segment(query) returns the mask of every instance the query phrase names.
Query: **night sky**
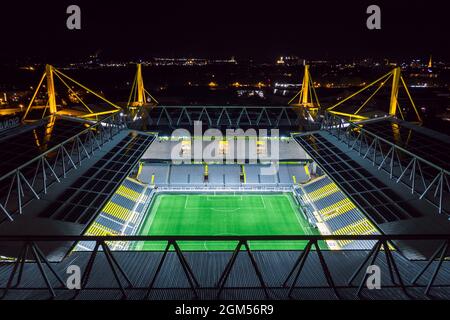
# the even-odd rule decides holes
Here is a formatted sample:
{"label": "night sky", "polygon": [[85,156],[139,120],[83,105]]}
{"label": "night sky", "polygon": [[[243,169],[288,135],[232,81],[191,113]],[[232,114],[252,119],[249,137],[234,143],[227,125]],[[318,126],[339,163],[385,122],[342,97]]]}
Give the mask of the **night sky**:
{"label": "night sky", "polygon": [[[406,58],[425,57],[432,53],[436,59],[450,60],[450,12],[446,8],[446,0],[408,1],[336,1],[255,1],[251,0],[209,1],[198,0],[184,1],[134,1],[88,1],[12,1],[4,0],[0,7],[0,58],[4,61],[29,59],[47,62],[82,59],[98,51],[105,59],[136,59],[157,56],[179,56],[224,58],[234,55],[238,59],[252,59],[272,62],[276,56],[292,54],[309,59],[334,59],[368,57]],[[82,31],[71,31],[66,28],[66,7],[71,4],[79,4],[82,12]],[[366,7],[371,4],[379,4],[382,12],[382,30],[367,30],[366,25]]]}

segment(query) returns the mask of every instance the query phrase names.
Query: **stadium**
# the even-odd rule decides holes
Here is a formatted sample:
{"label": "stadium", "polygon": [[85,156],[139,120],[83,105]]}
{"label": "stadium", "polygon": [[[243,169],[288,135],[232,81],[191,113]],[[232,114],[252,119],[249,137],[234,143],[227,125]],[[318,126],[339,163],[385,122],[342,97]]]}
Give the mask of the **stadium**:
{"label": "stadium", "polygon": [[[113,299],[302,299],[450,299],[450,266],[448,261],[450,233],[449,137],[418,125],[420,117],[398,67],[365,88],[327,108],[320,105],[307,65],[300,92],[285,106],[163,106],[143,87],[142,66],[138,66],[128,102],[115,104],[77,82],[55,67],[48,66],[22,119],[23,125],[3,132],[0,138],[2,163],[0,167],[0,283],[3,299],[71,299],[90,300]],[[362,110],[384,85],[391,94],[387,113]],[[55,86],[58,78],[79,107],[61,108]],[[95,105],[84,103],[71,85],[77,85],[102,101]],[[352,111],[343,105],[361,98],[365,89],[370,97]],[[409,114],[418,117],[413,122],[402,119],[407,111],[398,106],[411,102]],[[369,286],[374,275],[379,275],[379,285]],[[196,127],[201,123],[208,130],[199,132]],[[79,285],[74,277],[79,272]]]}

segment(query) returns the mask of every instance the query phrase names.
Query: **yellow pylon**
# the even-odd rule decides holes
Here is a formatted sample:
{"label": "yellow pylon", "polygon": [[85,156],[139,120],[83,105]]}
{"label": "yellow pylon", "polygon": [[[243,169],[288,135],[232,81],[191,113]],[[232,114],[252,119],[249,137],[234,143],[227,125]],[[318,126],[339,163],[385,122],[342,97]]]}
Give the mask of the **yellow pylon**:
{"label": "yellow pylon", "polygon": [[[399,114],[403,119],[403,114],[399,105],[398,100],[400,87],[404,89],[416,115],[418,121],[422,123],[422,119],[414,102],[404,79],[401,73],[401,67],[397,67],[358,91],[343,99],[331,107],[327,108],[328,112],[341,116],[349,117],[350,120],[361,120],[368,119],[367,117],[359,115],[359,113],[368,103],[386,84],[392,76],[392,84],[389,107],[389,115],[395,117]],[[369,96],[357,110],[353,113],[341,112],[334,109],[347,101],[363,92],[371,87],[376,85],[378,86],[374,92]]]}
{"label": "yellow pylon", "polygon": [[[300,91],[287,103],[297,107],[304,107],[310,109],[316,109],[320,107],[320,104],[317,96],[309,69],[309,65],[304,65],[304,74],[302,82],[302,87]],[[292,102],[298,97],[298,102],[293,104]]]}
{"label": "yellow pylon", "polygon": [[127,105],[128,108],[132,108],[141,107],[147,104],[147,97],[149,97],[153,103],[157,104],[158,102],[145,88],[142,73],[142,67],[141,63],[138,63],[136,73],[132,87]]}
{"label": "yellow pylon", "polygon": [[[82,105],[86,108],[87,113],[78,117],[89,118],[115,113],[123,110],[118,106],[104,97],[93,91],[60,71],[56,68],[50,65],[46,65],[45,70],[25,112],[22,118],[23,121],[30,121],[27,117],[31,109],[36,108],[43,108],[42,118],[46,116],[47,107],[50,111],[50,115],[55,115],[58,113],[56,100],[55,79],[58,79],[66,87],[68,91],[74,94]],[[93,112],[91,108],[81,99],[70,85],[79,87],[103,101],[110,105],[113,109],[97,112]],[[46,90],[47,102],[45,106],[32,106],[36,99],[45,79],[47,84]]]}
{"label": "yellow pylon", "polygon": [[303,106],[307,106],[309,104],[308,97],[310,76],[309,71],[309,65],[305,65],[305,70],[302,85],[302,93],[301,98],[302,98],[301,102],[299,101]]}
{"label": "yellow pylon", "polygon": [[136,78],[137,84],[136,82],[137,88],[137,101],[134,103],[138,106],[143,106],[146,100],[145,93],[144,85],[143,81],[142,72],[142,67],[140,63],[138,63],[137,66],[137,71]]}
{"label": "yellow pylon", "polygon": [[389,115],[392,116],[396,116],[398,104],[398,99],[399,85],[401,73],[401,71],[400,67],[397,67],[392,70],[393,79],[392,82],[392,87],[391,91],[390,102]]}
{"label": "yellow pylon", "polygon": [[50,112],[52,115],[56,114],[57,110],[56,99],[56,95],[54,83],[53,72],[53,68],[52,66],[47,64],[46,66],[46,70],[45,72],[47,80],[47,89],[48,101]]}

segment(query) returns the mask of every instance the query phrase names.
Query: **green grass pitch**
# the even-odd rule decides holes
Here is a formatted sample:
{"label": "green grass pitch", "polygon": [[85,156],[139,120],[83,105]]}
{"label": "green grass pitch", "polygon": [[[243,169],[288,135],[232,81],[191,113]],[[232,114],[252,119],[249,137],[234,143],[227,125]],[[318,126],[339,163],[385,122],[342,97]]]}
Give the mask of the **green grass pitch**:
{"label": "green grass pitch", "polygon": [[[139,235],[203,235],[208,236],[213,235],[314,235],[319,234],[317,230],[311,227],[300,212],[300,208],[289,193],[253,194],[163,194],[156,195],[139,231]],[[207,241],[187,242],[179,241],[180,249],[193,251],[204,250],[233,250],[238,242],[230,241]],[[253,241],[249,243],[251,250],[296,250],[305,248],[306,242],[302,241]],[[164,250],[166,242],[151,242],[138,242],[133,248],[137,250]],[[326,243],[321,243],[321,248],[326,248]]]}

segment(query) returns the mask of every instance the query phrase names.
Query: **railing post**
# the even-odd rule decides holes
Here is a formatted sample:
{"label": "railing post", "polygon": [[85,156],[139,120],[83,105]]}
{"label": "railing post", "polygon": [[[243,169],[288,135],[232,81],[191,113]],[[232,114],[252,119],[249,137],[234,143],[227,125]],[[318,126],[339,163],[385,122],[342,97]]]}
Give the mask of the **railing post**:
{"label": "railing post", "polygon": [[171,241],[168,241],[168,242],[161,258],[159,262],[154,275],[149,285],[146,293],[145,298],[147,300],[154,285],[164,262],[167,254],[171,246]]}
{"label": "railing post", "polygon": [[126,299],[127,295],[120,278],[116,269],[117,268],[120,273],[125,279],[128,284],[128,287],[131,288],[132,284],[130,280],[113,256],[109,248],[105,242],[106,241],[100,241],[100,244],[103,250],[103,252],[112,271],[116,282],[119,286],[120,290],[122,293],[122,297]]}
{"label": "railing post", "polygon": [[225,268],[220,277],[217,283],[217,287],[219,287],[219,289],[217,294],[217,298],[218,300],[224,288],[226,282],[229,276],[233,266],[239,253],[240,249],[243,245],[243,241],[239,240],[238,244],[233,252],[233,253]]}
{"label": "railing post", "polygon": [[[26,257],[26,253],[28,250],[28,246],[26,242],[20,249],[12,270],[9,277],[5,288],[1,297],[2,300],[7,294],[9,290],[12,286],[12,283],[14,279],[16,273],[19,266],[20,264],[20,269],[23,270],[22,264],[23,265],[24,264]],[[19,279],[18,279],[16,283],[16,286],[20,285],[19,284]],[[21,272],[19,273],[20,277],[21,279]]]}
{"label": "railing post", "polygon": [[[428,295],[437,277],[443,266],[449,247],[450,240],[448,235],[420,235],[390,236],[386,235],[372,236],[344,236],[336,237],[332,236],[276,237],[267,237],[267,240],[308,240],[304,249],[299,251],[299,255],[282,285],[286,289],[288,297],[292,297],[294,289],[307,288],[298,284],[300,276],[313,249],[317,252],[317,260],[313,259],[310,263],[314,262],[313,268],[321,267],[328,285],[327,289],[332,289],[337,298],[340,299],[340,288],[334,281],[329,264],[319,244],[320,241],[333,239],[340,240],[365,240],[376,241],[370,250],[369,254],[363,257],[362,263],[354,264],[357,268],[348,281],[346,289],[353,288],[352,282],[357,278],[358,284],[356,295],[360,298],[369,275],[364,269],[365,266],[377,264],[382,257],[381,253],[383,249],[386,262],[386,274],[396,289],[401,289],[406,296],[410,297],[403,280],[399,267],[398,255],[392,251],[392,241],[421,239],[427,241],[444,239],[426,264],[411,282],[413,286],[431,266],[435,262],[426,284],[425,295]],[[86,287],[93,270],[98,251],[102,249],[115,281],[122,294],[123,298],[127,298],[128,288],[133,288],[132,282],[117,259],[117,255],[110,248],[106,241],[137,241],[135,236],[106,237],[66,236],[38,236],[34,237],[6,236],[0,236],[0,243],[11,241],[15,244],[20,244],[17,249],[17,259],[7,266],[8,279],[1,298],[5,297],[11,288],[20,286],[23,273],[30,269],[24,265],[29,262],[32,266],[31,271],[42,276],[46,287],[52,296],[56,297],[56,289],[49,274],[53,275],[60,285],[65,289],[65,283],[56,270],[54,265],[49,262],[36,243],[55,241],[95,241],[94,248],[88,259],[81,281],[81,285],[74,298]],[[269,298],[269,287],[266,282],[257,260],[249,245],[249,241],[266,240],[265,237],[225,237],[216,240],[237,241],[237,245],[215,285],[217,289],[217,298],[220,298],[239,255],[240,249],[244,246],[255,274],[267,298]],[[162,237],[167,241],[167,245],[158,263],[155,272],[147,289],[145,297],[147,299],[160,273],[171,247],[175,249],[173,253],[178,259],[195,298],[198,297],[199,284],[191,266],[188,262],[175,237]],[[179,241],[213,241],[208,237],[193,237],[180,237]],[[163,241],[160,237],[148,236],[150,241]],[[139,236],[139,241],[145,241],[146,237]],[[438,284],[443,287],[449,284]],[[96,285],[95,289],[101,289]]]}
{"label": "railing post", "polygon": [[169,240],[165,249],[162,257],[159,262],[155,273],[150,284],[149,285],[144,299],[148,299],[150,293],[159,274],[168,252],[171,246],[173,246],[176,254],[178,258],[191,288],[196,299],[198,295],[196,287],[200,287],[189,265],[185,259],[176,241],[172,239],[173,240]]}
{"label": "railing post", "polygon": [[91,254],[81,279],[81,283],[80,290],[78,290],[76,295],[78,295],[86,286],[88,282],[90,274],[92,270],[93,265],[95,261],[96,255],[97,255],[100,244],[100,242],[95,240],[95,244],[94,249]]}
{"label": "railing post", "polygon": [[322,252],[320,248],[317,240],[314,240],[313,243],[315,247],[317,255],[318,255],[321,266],[326,278],[328,285],[333,289],[335,296],[340,300],[340,296],[338,292],[335,284],[330,271],[323,256]]}
{"label": "railing post", "polygon": [[305,248],[297,260],[288,276],[284,282],[284,286],[285,284],[286,286],[289,279],[297,267],[299,268],[295,276],[290,288],[288,292],[288,297],[291,297],[296,284],[297,284],[298,279],[306,261],[308,255],[311,249],[312,245],[312,241],[310,240]]}
{"label": "railing post", "polygon": [[269,297],[266,285],[261,272],[258,267],[257,263],[250,249],[247,241],[244,241],[244,245],[245,247],[252,264],[254,269],[262,288],[263,288],[266,298],[270,298]]}
{"label": "railing post", "polygon": [[442,243],[430,258],[427,262],[426,264],[419,272],[411,281],[411,284],[416,284],[417,282],[424,273],[430,266],[434,261],[439,254],[440,256],[438,262],[434,271],[427,285],[425,292],[426,295],[428,295],[431,288],[445,258],[449,245],[449,240],[447,240]]}

